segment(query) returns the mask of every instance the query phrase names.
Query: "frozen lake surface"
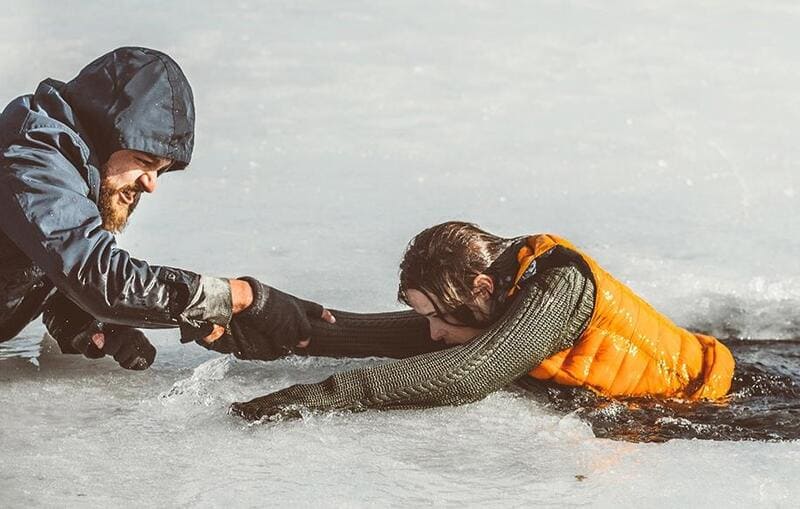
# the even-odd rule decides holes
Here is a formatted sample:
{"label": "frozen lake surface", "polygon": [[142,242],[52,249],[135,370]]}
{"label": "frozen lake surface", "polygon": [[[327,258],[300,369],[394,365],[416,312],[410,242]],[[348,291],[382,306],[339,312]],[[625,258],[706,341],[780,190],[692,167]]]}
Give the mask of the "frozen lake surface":
{"label": "frozen lake surface", "polygon": [[[800,5],[792,1],[594,2],[580,1],[308,2],[83,2],[55,8],[51,2],[0,2],[0,100],[31,92],[44,77],[68,80],[93,58],[117,46],[135,44],[166,50],[181,64],[195,90],[198,114],[196,155],[188,172],[165,176],[156,195],[144,197],[120,244],[141,259],[221,276],[253,275],[280,288],[337,308],[364,311],[396,309],[397,264],[407,241],[422,228],[449,219],[468,219],[502,235],[552,231],[568,237],[681,325],[725,337],[800,340],[800,65]],[[797,506],[800,442],[673,440],[663,443],[633,443],[596,438],[586,419],[543,400],[503,391],[478,403],[457,408],[308,416],[304,421],[252,426],[225,414],[228,404],[377,360],[287,359],[269,363],[240,362],[179,343],[173,331],[150,334],[160,352],[147,373],[128,373],[109,360],[93,361],[57,353],[37,322],[0,350],[0,506],[252,506],[483,505],[702,506]]]}

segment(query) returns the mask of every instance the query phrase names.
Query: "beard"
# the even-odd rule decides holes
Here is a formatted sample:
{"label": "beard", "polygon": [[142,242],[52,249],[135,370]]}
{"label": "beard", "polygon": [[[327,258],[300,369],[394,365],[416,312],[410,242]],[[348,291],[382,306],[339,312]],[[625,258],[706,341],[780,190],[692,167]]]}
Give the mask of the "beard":
{"label": "beard", "polygon": [[[131,184],[116,188],[110,183],[108,178],[104,177],[101,182],[98,208],[99,208],[102,224],[102,228],[112,233],[121,233],[127,225],[129,219],[139,202],[142,192],[138,185]],[[127,204],[123,202],[120,195],[124,193],[135,193],[135,198],[131,204]]]}

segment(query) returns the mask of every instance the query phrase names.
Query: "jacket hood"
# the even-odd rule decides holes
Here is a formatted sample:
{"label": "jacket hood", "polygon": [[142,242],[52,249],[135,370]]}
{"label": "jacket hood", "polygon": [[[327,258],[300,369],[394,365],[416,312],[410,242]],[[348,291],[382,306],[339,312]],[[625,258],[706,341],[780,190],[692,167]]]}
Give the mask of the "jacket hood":
{"label": "jacket hood", "polygon": [[106,161],[113,152],[123,149],[136,150],[175,160],[170,170],[183,169],[189,164],[193,149],[195,112],[192,90],[183,72],[174,60],[160,51],[138,47],[122,47],[104,55],[89,64],[63,88],[63,96],[75,113],[101,163]]}

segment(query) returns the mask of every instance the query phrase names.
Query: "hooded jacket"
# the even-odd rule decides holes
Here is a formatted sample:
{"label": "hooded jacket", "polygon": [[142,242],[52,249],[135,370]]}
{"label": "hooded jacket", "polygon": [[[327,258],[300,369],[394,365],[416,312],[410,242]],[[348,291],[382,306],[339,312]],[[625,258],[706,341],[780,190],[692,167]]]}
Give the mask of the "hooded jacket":
{"label": "hooded jacket", "polygon": [[190,85],[178,65],[166,54],[146,48],[124,47],[97,58],[66,84],[49,78],[41,83],[34,94],[15,98],[0,115],[0,342],[11,338],[40,313],[43,302],[54,287],[99,321],[139,327],[199,326],[205,322],[227,325],[231,315],[231,296],[228,282],[180,269],[150,265],[119,248],[112,234],[103,229],[98,205],[102,164],[117,150],[132,149],[175,160],[170,170],[184,169],[191,160],[194,137],[194,105]]}

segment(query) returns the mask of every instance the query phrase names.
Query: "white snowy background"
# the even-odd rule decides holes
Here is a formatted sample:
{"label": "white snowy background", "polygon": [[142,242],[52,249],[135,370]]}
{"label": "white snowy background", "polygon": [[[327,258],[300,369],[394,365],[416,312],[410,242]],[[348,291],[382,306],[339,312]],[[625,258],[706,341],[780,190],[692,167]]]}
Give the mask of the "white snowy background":
{"label": "white snowy background", "polygon": [[[195,158],[186,173],[165,175],[156,194],[144,198],[120,244],[141,259],[221,276],[252,275],[281,288],[336,308],[366,311],[396,309],[397,265],[407,241],[422,228],[449,219],[467,219],[501,235],[556,232],[578,244],[678,323],[722,336],[788,339],[800,337],[800,63],[800,4],[792,1],[482,1],[58,2],[1,0],[0,9],[0,103],[33,91],[43,78],[70,79],[93,58],[123,44],[164,49],[179,62],[194,87],[198,116]],[[227,404],[374,361],[291,359],[270,363],[237,362],[179,342],[172,331],[151,334],[160,352],[155,365],[146,373],[127,373],[109,360],[95,362],[59,354],[41,342],[44,327],[33,323],[21,337],[0,349],[0,506],[295,506],[448,505],[737,506],[794,506],[799,496],[800,445],[793,443],[674,441],[664,444],[630,444],[597,439],[577,417],[559,415],[540,403],[502,392],[465,407],[397,412],[312,416],[303,421],[250,427],[225,413]]]}

